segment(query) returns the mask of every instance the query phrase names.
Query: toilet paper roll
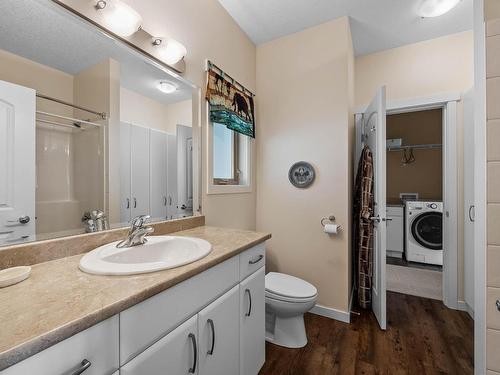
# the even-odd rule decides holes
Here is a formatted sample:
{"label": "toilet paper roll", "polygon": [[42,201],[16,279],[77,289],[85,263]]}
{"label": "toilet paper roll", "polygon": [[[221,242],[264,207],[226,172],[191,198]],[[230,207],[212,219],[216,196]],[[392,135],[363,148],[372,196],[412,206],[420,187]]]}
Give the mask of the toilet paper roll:
{"label": "toilet paper roll", "polygon": [[324,225],[324,232],[330,234],[338,234],[341,229],[340,225],[334,224],[328,224]]}

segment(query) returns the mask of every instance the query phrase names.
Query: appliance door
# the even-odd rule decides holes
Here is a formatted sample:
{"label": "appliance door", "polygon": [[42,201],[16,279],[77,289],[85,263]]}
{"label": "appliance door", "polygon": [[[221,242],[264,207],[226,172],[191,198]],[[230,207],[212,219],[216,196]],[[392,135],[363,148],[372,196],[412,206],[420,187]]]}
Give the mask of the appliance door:
{"label": "appliance door", "polygon": [[431,250],[435,250],[439,251],[443,249],[443,214],[440,212],[426,212],[421,214],[420,214],[413,219],[411,226],[411,233],[414,240],[423,247]]}

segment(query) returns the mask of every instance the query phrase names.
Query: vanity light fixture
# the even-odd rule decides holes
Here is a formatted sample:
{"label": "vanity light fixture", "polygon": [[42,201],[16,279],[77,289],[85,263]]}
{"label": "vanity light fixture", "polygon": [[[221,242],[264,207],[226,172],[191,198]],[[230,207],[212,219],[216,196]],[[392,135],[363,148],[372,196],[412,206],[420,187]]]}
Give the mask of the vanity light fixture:
{"label": "vanity light fixture", "polygon": [[166,81],[160,81],[158,85],[158,89],[162,92],[166,94],[171,94],[178,90],[177,89],[178,87],[174,84],[170,82]]}
{"label": "vanity light fixture", "polygon": [[159,56],[160,58],[170,65],[173,65],[180,61],[185,57],[187,53],[187,49],[183,45],[177,41],[173,39],[153,38],[153,46],[157,47]]}
{"label": "vanity light fixture", "polygon": [[104,26],[117,35],[123,37],[129,37],[140,29],[143,21],[141,15],[131,7],[119,0],[100,0],[96,2],[95,8],[102,13]]}
{"label": "vanity light fixture", "polygon": [[445,14],[450,11],[455,7],[456,7],[461,0],[423,0],[417,13],[423,18],[429,18],[438,17]]}

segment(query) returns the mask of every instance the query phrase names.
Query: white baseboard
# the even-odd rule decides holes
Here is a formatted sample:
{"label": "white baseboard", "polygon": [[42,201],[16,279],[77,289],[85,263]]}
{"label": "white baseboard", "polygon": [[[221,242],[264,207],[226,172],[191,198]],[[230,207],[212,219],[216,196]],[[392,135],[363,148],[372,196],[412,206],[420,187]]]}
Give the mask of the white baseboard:
{"label": "white baseboard", "polygon": [[468,313],[473,320],[474,320],[474,313],[473,309],[469,306],[469,304],[464,301],[458,301],[457,305],[458,309],[458,310],[463,311]]}
{"label": "white baseboard", "polygon": [[348,312],[343,311],[323,306],[317,304],[308,312],[318,315],[346,323],[350,323],[350,313]]}

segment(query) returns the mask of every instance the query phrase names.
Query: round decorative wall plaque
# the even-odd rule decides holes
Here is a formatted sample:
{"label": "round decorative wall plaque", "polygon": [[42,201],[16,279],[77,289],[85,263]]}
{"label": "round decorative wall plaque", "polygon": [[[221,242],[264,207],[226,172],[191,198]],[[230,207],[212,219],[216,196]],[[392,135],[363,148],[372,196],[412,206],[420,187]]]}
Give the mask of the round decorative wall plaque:
{"label": "round decorative wall plaque", "polygon": [[306,188],[310,186],[314,181],[315,177],[315,173],[314,169],[312,165],[308,163],[303,161],[298,162],[293,164],[290,169],[288,174],[289,180],[291,184],[298,188]]}

